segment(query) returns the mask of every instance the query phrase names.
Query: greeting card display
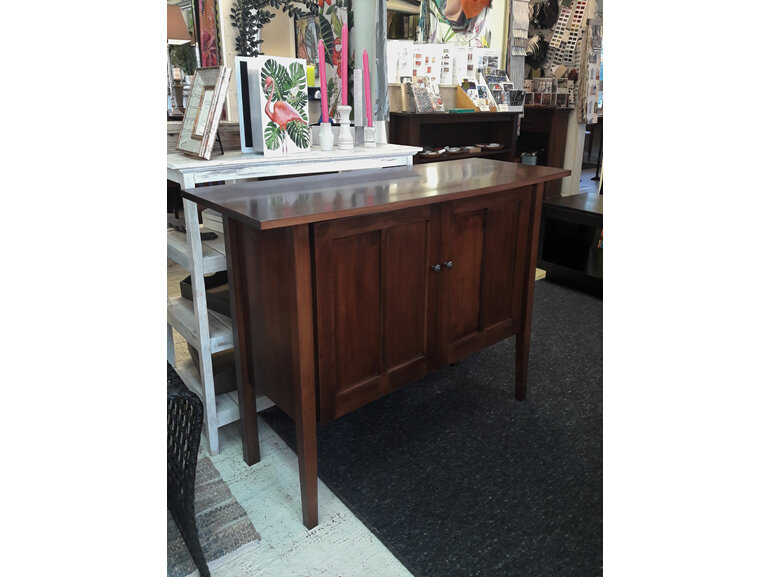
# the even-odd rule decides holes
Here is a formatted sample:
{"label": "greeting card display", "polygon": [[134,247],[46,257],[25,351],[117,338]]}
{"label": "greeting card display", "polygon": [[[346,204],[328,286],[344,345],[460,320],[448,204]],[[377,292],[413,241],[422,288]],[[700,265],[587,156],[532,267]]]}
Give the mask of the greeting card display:
{"label": "greeting card display", "polygon": [[416,108],[417,113],[444,112],[443,102],[440,93],[438,84],[432,82],[428,77],[420,76],[416,76],[412,78],[411,86],[413,91]]}
{"label": "greeting card display", "polygon": [[308,123],[308,103],[306,61],[302,59],[297,59],[262,55],[258,57],[256,66],[249,70],[250,87],[256,86],[259,95],[252,94],[251,103],[251,115],[253,126],[254,146],[255,152],[270,156],[278,156],[309,151],[311,142],[311,132]]}

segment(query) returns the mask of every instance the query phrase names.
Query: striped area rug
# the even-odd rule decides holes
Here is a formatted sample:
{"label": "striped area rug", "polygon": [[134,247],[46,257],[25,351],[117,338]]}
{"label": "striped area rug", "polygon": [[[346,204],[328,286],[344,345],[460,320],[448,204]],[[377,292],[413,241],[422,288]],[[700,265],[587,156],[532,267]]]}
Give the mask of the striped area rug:
{"label": "striped area rug", "polygon": [[[245,510],[235,499],[230,490],[209,458],[204,456],[198,459],[196,478],[195,505],[197,527],[202,549],[208,563],[209,569],[213,569],[255,547],[261,538],[248,518]],[[185,577],[197,573],[197,569],[171,515],[167,511],[167,577]]]}

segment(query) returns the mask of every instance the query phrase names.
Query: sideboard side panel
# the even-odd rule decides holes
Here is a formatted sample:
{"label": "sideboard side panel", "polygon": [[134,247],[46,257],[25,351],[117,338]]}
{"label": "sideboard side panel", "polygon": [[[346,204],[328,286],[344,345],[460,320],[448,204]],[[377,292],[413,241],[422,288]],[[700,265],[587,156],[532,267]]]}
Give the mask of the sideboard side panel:
{"label": "sideboard side panel", "polygon": [[247,300],[245,310],[248,319],[244,324],[250,361],[249,372],[256,387],[260,390],[288,415],[295,417],[294,386],[295,381],[293,340],[296,330],[292,325],[295,319],[296,297],[294,289],[295,278],[293,249],[290,237],[292,229],[280,229],[261,231],[250,227],[242,226],[240,237],[239,261],[233,265],[233,273],[240,275],[244,288],[243,295]]}

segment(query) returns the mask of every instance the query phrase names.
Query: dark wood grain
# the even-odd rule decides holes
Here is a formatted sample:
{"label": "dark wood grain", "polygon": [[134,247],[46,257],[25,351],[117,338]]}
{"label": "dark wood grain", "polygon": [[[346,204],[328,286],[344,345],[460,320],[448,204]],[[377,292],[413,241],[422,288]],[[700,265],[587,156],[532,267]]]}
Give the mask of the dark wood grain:
{"label": "dark wood grain", "polygon": [[[234,339],[234,354],[236,377],[239,399],[239,421],[242,438],[242,446],[244,461],[250,466],[260,461],[260,453],[256,405],[256,393],[253,378],[253,371],[249,371],[249,332],[242,321],[250,317],[246,309],[248,305],[244,280],[241,276],[231,273],[228,279],[231,315]],[[242,225],[224,216],[223,221],[228,269],[230,271],[242,270],[240,252],[243,246],[240,236],[242,232]]]}
{"label": "dark wood grain", "polygon": [[257,229],[267,229],[304,224],[439,203],[563,178],[571,173],[567,170],[475,158],[416,166],[356,171],[328,175],[288,179],[266,182],[249,182],[182,191],[182,195],[206,207],[212,208]]}
{"label": "dark wood grain", "polygon": [[292,348],[294,382],[293,391],[294,395],[296,434],[302,505],[303,523],[309,530],[318,525],[317,441],[316,432],[316,398],[315,345],[313,313],[312,272],[309,232],[308,226],[296,226],[289,229],[291,236],[289,244],[291,248],[293,269],[293,283],[287,286],[295,286],[295,291],[285,291],[295,298],[291,312],[290,325],[292,332],[291,344]]}
{"label": "dark wood grain", "polygon": [[442,262],[452,261],[454,268],[442,271],[440,298],[441,306],[438,322],[440,326],[439,346],[442,363],[454,362],[501,339],[512,335],[519,325],[526,245],[521,238],[521,230],[528,231],[531,186],[447,203],[444,208],[442,235]]}
{"label": "dark wood grain", "polygon": [[445,269],[441,284],[446,284],[447,298],[447,343],[454,343],[470,333],[477,331],[479,322],[481,274],[482,269],[485,211],[481,208],[462,209],[456,206],[446,211],[445,224],[441,237],[446,239],[442,260],[446,263],[450,261],[454,264],[452,269]]}
{"label": "dark wood grain", "polygon": [[248,290],[245,295],[246,300],[244,324],[248,326],[249,334],[250,381],[290,416],[295,414],[295,397],[291,386],[297,376],[293,373],[293,311],[296,305],[294,257],[290,241],[292,229],[282,229],[263,231],[243,226],[241,235],[242,247],[239,253],[240,258],[233,271],[241,276]]}
{"label": "dark wood grain", "polygon": [[315,224],[316,302],[318,323],[319,413],[322,422],[336,418],[425,374],[428,369],[428,318],[436,312],[427,281],[430,263],[438,260],[437,247],[440,221],[431,218],[432,210],[427,206],[406,210]]}
{"label": "dark wood grain", "polygon": [[515,399],[524,400],[526,396],[532,317],[532,305],[534,298],[534,281],[537,256],[537,244],[545,183],[539,183],[534,189],[531,209],[528,213],[527,237],[524,252],[526,261],[525,270],[525,287],[521,306],[522,322],[521,330],[516,333],[515,387]]}

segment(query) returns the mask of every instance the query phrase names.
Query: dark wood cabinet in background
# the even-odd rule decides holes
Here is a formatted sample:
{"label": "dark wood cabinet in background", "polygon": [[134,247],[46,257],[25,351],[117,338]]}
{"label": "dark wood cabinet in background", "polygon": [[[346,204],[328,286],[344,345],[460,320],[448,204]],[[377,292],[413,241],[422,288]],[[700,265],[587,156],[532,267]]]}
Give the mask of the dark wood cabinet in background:
{"label": "dark wood cabinet in background", "polygon": [[[571,110],[561,108],[537,106],[525,106],[521,120],[518,141],[518,149],[520,154],[526,152],[538,152],[537,165],[547,166],[560,168],[564,166],[568,121]],[[560,196],[561,192],[561,180],[546,183],[545,198]]]}
{"label": "dark wood cabinet in background", "polygon": [[584,193],[575,195],[547,199],[543,201],[539,243],[538,248],[538,267],[545,270],[549,279],[601,295],[603,291],[603,250],[600,243],[603,229],[603,195],[592,193]]}
{"label": "dark wood cabinet in background", "polygon": [[516,156],[516,134],[518,113],[499,112],[445,113],[424,114],[391,112],[390,116],[389,143],[438,148],[447,146],[460,147],[494,143],[501,144],[502,148],[494,150],[483,150],[477,153],[445,154],[435,158],[426,158],[418,154],[414,157],[414,164],[427,162],[445,161],[473,157],[484,157],[497,160],[513,161]]}

